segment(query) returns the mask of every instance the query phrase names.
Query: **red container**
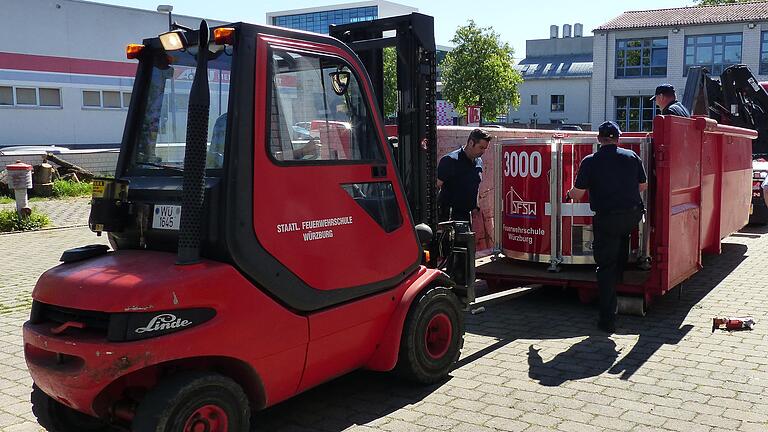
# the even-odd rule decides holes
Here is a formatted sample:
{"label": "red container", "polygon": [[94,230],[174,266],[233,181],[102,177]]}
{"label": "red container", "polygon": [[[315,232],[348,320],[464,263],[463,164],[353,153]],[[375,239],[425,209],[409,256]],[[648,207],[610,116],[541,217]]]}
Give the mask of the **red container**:
{"label": "red container", "polygon": [[[720,125],[704,117],[691,119],[669,116],[656,116],[652,134],[622,134],[621,145],[633,149],[642,157],[649,176],[649,188],[644,198],[648,212],[632,238],[633,261],[648,263],[647,270],[641,265],[627,272],[617,291],[623,294],[643,296],[647,304],[655,296],[662,295],[701,269],[701,253],[719,253],[721,240],[746,225],[749,215],[752,170],[751,143],[757,136],[756,131]],[[566,135],[553,135],[549,138],[523,138],[504,141],[497,152],[501,173],[496,174],[496,201],[503,210],[495,215],[497,251],[511,259],[493,260],[478,267],[477,276],[500,288],[516,284],[539,283],[577,288],[583,299],[593,298],[597,289],[593,265],[567,265],[590,263],[591,218],[584,201],[576,205],[564,202],[565,192],[572,186],[580,159],[596,150],[594,137],[580,134],[571,138]]]}

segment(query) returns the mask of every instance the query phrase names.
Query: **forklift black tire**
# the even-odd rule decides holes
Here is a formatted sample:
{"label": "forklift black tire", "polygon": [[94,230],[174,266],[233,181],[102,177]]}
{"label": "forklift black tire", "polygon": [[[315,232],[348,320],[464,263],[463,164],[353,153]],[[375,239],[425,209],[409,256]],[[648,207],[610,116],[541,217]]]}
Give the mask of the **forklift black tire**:
{"label": "forklift black tire", "polygon": [[249,432],[250,412],[248,399],[240,386],[231,379],[221,375],[208,373],[190,373],[184,372],[172,376],[162,381],[155,387],[149,391],[139,405],[134,418],[131,430],[135,432],[189,432],[203,430],[210,432]]}
{"label": "forklift black tire", "polygon": [[104,421],[90,416],[68,407],[62,404],[46,394],[40,388],[33,384],[31,395],[32,412],[36,417],[39,424],[50,432],[105,432],[112,431],[111,426]]}
{"label": "forklift black tire", "polygon": [[427,290],[412,305],[407,315],[402,334],[398,361],[395,372],[404,378],[422,384],[432,384],[445,379],[459,357],[464,335],[464,318],[459,300],[449,288],[436,287]]}

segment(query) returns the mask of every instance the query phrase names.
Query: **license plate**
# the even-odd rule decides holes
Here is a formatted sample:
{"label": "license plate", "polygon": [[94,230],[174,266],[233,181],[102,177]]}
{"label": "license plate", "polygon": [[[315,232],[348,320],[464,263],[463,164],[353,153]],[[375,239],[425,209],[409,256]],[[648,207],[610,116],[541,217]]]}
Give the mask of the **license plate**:
{"label": "license plate", "polygon": [[179,230],[180,224],[181,206],[175,205],[155,205],[153,215],[152,228],[156,229],[173,230]]}

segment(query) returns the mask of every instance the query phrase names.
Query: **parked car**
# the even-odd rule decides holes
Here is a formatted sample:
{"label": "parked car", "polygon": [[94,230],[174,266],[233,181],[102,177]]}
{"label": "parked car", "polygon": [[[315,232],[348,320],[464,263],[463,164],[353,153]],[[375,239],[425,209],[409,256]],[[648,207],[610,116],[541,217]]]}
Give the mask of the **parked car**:
{"label": "parked car", "polygon": [[581,131],[583,130],[580,126],[576,125],[562,125],[557,129],[560,130],[577,131]]}

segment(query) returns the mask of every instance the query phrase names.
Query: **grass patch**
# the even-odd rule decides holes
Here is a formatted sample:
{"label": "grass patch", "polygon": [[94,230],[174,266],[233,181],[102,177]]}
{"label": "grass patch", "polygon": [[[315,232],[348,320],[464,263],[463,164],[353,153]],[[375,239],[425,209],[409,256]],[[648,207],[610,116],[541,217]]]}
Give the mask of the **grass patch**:
{"label": "grass patch", "polygon": [[13,198],[5,196],[0,195],[0,204],[5,204],[14,203],[15,201]]}
{"label": "grass patch", "polygon": [[92,184],[84,182],[74,182],[66,180],[57,180],[53,182],[53,197],[56,198],[75,197],[90,196],[92,192]]}
{"label": "grass patch", "polygon": [[48,216],[33,209],[31,215],[25,218],[19,217],[15,209],[9,209],[7,210],[0,210],[0,232],[26,231],[31,230],[36,230],[44,227],[50,225],[51,222]]}

